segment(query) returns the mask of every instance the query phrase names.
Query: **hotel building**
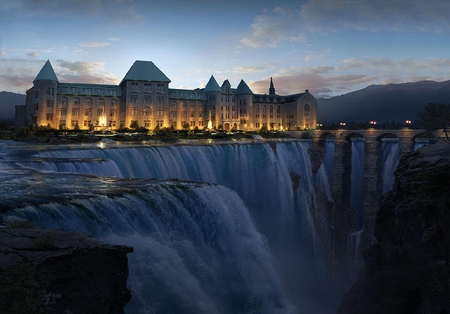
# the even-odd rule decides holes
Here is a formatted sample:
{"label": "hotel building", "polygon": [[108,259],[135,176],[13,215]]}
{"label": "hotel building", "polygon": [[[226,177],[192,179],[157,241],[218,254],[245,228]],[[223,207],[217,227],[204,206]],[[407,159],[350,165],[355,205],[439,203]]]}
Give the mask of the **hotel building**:
{"label": "hotel building", "polygon": [[227,79],[220,86],[212,75],[205,88],[189,89],[177,89],[169,88],[170,80],[152,61],[135,61],[119,85],[68,83],[60,83],[50,62],[47,61],[36,77],[31,88],[27,91],[26,106],[16,106],[16,126],[30,125],[45,126],[62,129],[71,129],[92,130],[97,128],[115,130],[126,128],[144,127],[150,129],[169,127],[175,129],[204,129],[210,120],[213,128],[221,128],[227,130],[258,130],[264,126],[271,130],[314,129],[317,123],[317,99],[307,90],[303,93],[288,95],[277,95],[271,78],[268,94],[255,94],[242,79],[235,89]]}

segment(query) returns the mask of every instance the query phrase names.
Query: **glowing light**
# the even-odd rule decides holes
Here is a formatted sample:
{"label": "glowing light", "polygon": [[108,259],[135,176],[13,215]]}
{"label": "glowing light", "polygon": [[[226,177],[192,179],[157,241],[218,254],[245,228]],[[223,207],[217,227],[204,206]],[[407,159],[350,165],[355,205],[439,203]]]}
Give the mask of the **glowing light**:
{"label": "glowing light", "polygon": [[377,122],[373,120],[372,119],[369,123],[372,125],[376,125]]}
{"label": "glowing light", "polygon": [[406,120],[406,124],[411,124],[412,123],[411,120]]}

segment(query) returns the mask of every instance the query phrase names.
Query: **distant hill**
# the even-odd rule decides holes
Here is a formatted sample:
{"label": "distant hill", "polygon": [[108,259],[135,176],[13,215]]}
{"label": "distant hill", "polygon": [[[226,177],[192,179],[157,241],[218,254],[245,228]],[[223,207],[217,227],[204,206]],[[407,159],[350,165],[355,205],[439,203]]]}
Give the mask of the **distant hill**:
{"label": "distant hill", "polygon": [[1,93],[0,91],[0,119],[13,119],[15,114],[15,105],[25,105],[26,97],[26,95],[2,91]]}
{"label": "distant hill", "polygon": [[439,82],[429,81],[421,81],[413,83],[392,84],[384,85],[372,85],[360,90],[327,99],[318,98],[319,121],[323,123],[350,122],[366,122],[374,119],[379,124],[394,121],[402,122],[408,119],[413,121],[418,119],[418,115],[429,102],[450,103],[450,81]]}

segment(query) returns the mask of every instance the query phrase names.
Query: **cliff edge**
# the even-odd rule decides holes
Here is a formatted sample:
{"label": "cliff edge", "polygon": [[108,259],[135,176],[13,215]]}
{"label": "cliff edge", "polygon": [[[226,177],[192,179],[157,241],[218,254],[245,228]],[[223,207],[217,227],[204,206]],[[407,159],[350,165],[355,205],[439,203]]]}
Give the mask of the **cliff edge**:
{"label": "cliff edge", "polygon": [[339,314],[381,313],[388,314],[416,313],[439,314],[450,313],[450,144],[434,144],[404,156],[397,169],[394,189],[383,196],[376,218],[375,236],[379,242],[364,252],[365,270],[347,294],[338,311]]}
{"label": "cliff edge", "polygon": [[55,230],[0,228],[0,313],[62,313],[66,314],[91,313],[123,313],[125,304],[131,299],[130,291],[125,287],[128,275],[128,266],[127,253],[133,252],[131,247],[107,244],[95,238],[82,233],[72,233]]}

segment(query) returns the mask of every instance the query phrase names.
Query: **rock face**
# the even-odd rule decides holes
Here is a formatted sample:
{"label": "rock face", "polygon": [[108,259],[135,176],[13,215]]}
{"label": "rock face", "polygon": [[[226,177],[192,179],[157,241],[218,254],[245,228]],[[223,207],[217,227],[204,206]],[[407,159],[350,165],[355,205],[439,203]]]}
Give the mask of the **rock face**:
{"label": "rock face", "polygon": [[364,252],[365,270],[349,291],[338,312],[342,314],[358,313],[411,314],[418,313],[441,314],[450,313],[450,144],[434,144],[404,156],[397,169],[394,190],[383,197],[377,214],[375,232],[378,243],[372,246]]}
{"label": "rock face", "polygon": [[128,275],[127,253],[132,252],[132,248],[124,246],[106,244],[93,237],[80,233],[71,233],[55,230],[0,228],[0,313],[63,313],[67,314],[90,313],[123,313],[125,304],[131,299],[130,291],[125,287]]}

